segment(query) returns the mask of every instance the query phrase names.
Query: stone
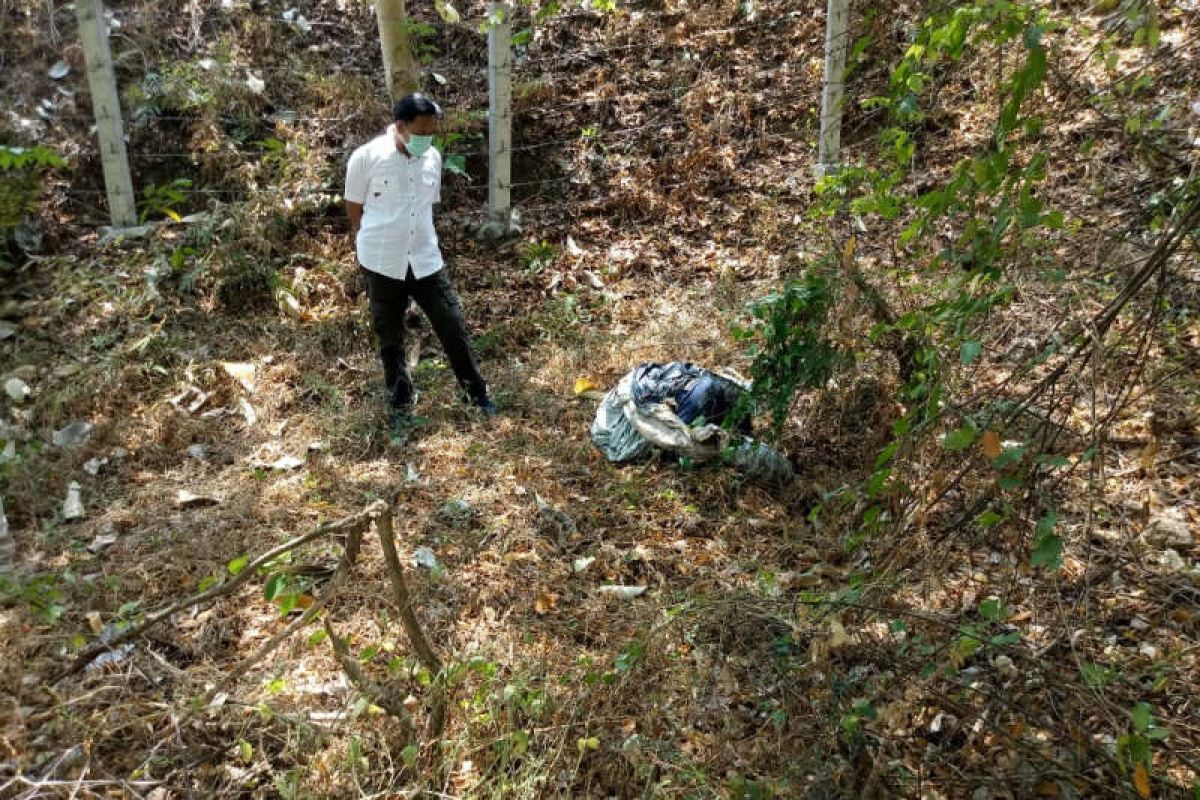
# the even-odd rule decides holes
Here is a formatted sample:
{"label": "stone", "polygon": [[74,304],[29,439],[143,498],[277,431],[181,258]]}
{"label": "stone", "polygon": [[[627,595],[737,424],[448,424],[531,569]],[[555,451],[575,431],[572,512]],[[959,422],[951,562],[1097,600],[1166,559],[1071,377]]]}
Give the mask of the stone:
{"label": "stone", "polygon": [[58,447],[76,447],[85,443],[92,433],[93,425],[85,421],[76,421],[56,432],[52,435],[52,443]]}

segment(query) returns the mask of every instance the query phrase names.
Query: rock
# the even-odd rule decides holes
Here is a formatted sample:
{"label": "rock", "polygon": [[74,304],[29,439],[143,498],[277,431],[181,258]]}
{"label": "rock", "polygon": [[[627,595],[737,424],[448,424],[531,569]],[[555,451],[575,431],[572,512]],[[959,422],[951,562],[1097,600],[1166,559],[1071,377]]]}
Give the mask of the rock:
{"label": "rock", "polygon": [[110,532],[98,534],[87,546],[88,551],[94,554],[98,554],[117,542],[118,536],[110,530]]}
{"label": "rock", "polygon": [[86,442],[93,430],[93,425],[85,421],[76,421],[53,434],[52,439],[53,445],[59,447],[77,447]]}
{"label": "rock", "polygon": [[0,320],[0,341],[1,341],[14,337],[18,329],[15,324],[6,320]]}
{"label": "rock", "polygon": [[186,451],[189,456],[199,461],[203,462],[208,460],[208,450],[203,444],[193,444],[188,447]]}
{"label": "rock", "polygon": [[416,548],[413,553],[412,560],[414,565],[420,567],[431,570],[437,569],[439,565],[436,556],[430,548],[424,546]]}
{"label": "rock", "polygon": [[269,465],[272,469],[284,471],[288,471],[296,469],[304,465],[304,460],[296,457],[288,455],[281,457]]}
{"label": "rock", "polygon": [[109,462],[109,458],[92,458],[84,464],[83,469],[91,476],[97,476],[102,468],[104,466]]}
{"label": "rock", "polygon": [[75,482],[71,482],[68,488],[68,492],[63,504],[62,513],[64,520],[69,521],[81,519],[85,516],[85,512],[81,496],[81,487],[79,483]]}
{"label": "rock", "polygon": [[1168,548],[1158,555],[1158,560],[1161,565],[1169,569],[1182,572],[1188,569],[1187,563],[1178,551]]}
{"label": "rock", "polygon": [[20,403],[25,401],[31,393],[31,389],[25,381],[19,378],[14,377],[8,379],[5,383],[5,393],[15,402]]}
{"label": "rock", "polygon": [[195,494],[186,490],[179,490],[176,499],[177,505],[181,508],[187,509],[217,505],[221,502],[216,497]]}
{"label": "rock", "polygon": [[1143,531],[1143,537],[1150,543],[1167,547],[1190,547],[1194,541],[1194,537],[1189,525],[1182,512],[1174,507],[1160,513],[1153,515]]}

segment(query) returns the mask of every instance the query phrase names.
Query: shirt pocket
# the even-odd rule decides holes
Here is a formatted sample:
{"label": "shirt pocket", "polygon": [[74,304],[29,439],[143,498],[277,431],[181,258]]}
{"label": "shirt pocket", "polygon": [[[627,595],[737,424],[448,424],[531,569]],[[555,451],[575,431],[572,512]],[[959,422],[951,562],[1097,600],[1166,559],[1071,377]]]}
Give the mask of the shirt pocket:
{"label": "shirt pocket", "polygon": [[388,173],[376,174],[371,178],[366,200],[368,205],[384,208],[394,207],[400,192],[400,179],[398,175]]}

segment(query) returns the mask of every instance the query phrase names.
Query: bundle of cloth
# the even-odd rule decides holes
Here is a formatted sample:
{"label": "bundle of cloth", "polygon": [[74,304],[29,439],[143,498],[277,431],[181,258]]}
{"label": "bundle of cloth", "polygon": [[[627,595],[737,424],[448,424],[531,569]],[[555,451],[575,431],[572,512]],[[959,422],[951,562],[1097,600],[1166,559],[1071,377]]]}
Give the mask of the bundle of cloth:
{"label": "bundle of cloth", "polygon": [[624,462],[646,457],[657,449],[690,459],[698,463],[719,459],[731,464],[753,479],[772,484],[786,484],[795,477],[790,462],[776,450],[751,438],[752,426],[743,398],[749,387],[743,382],[688,362],[672,362],[667,364],[643,363],[628,373],[604,396],[591,427],[591,439],[610,461]]}

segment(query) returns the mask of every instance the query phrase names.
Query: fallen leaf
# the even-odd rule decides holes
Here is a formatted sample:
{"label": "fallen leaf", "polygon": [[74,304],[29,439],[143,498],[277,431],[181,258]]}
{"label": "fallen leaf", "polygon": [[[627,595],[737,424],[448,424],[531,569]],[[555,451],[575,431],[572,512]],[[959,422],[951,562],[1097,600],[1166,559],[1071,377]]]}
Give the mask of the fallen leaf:
{"label": "fallen leaf", "polygon": [[546,615],[557,609],[557,595],[547,592],[543,592],[538,594],[534,604],[535,612],[539,615]]}
{"label": "fallen leaf", "polygon": [[999,435],[994,431],[988,431],[984,432],[980,440],[980,444],[983,454],[989,459],[995,459],[1001,455],[1003,449]]}
{"label": "fallen leaf", "polygon": [[223,369],[227,374],[238,382],[247,392],[254,392],[256,387],[256,369],[254,363],[242,362],[222,362],[221,365]]}
{"label": "fallen leaf", "polygon": [[1138,763],[1134,771],[1133,778],[1134,787],[1141,798],[1151,798],[1151,783],[1148,769],[1144,763]]}
{"label": "fallen leaf", "polygon": [[175,501],[180,508],[193,508],[216,505],[219,504],[219,499],[209,496],[195,494],[186,490],[179,490]]}
{"label": "fallen leaf", "polygon": [[598,389],[598,385],[586,377],[580,377],[575,381],[574,388],[574,395],[580,395],[586,392]]}

